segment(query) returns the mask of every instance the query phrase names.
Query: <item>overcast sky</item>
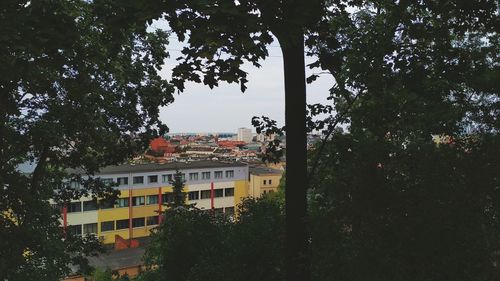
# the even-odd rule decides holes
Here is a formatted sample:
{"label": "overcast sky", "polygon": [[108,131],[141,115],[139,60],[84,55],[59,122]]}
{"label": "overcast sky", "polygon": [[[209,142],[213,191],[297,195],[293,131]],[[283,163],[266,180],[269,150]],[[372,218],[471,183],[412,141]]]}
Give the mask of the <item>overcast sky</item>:
{"label": "overcast sky", "polygon": [[[171,133],[184,132],[235,132],[241,127],[253,128],[251,122],[251,117],[265,115],[277,121],[279,125],[284,125],[284,85],[282,53],[276,40],[268,49],[271,56],[261,63],[263,67],[257,68],[247,64],[244,68],[248,73],[248,87],[245,93],[241,93],[239,84],[221,83],[218,88],[211,89],[203,84],[188,83],[184,92],[178,95],[176,93],[174,103],[160,109],[160,118],[170,129]],[[307,97],[308,103],[325,102],[329,89],[333,84],[332,76],[324,75],[307,87]],[[180,52],[175,50],[181,49],[183,45],[172,36],[168,47],[171,57],[166,63],[161,75],[170,79],[171,70],[176,64],[175,58],[179,56]]]}

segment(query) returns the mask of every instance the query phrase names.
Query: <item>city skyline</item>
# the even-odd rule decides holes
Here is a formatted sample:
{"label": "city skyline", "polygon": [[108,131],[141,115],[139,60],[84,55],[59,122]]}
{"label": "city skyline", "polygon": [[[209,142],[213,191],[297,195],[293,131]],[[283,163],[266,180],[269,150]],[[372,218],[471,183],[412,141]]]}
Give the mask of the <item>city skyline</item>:
{"label": "city skyline", "polygon": [[[261,68],[257,68],[247,64],[243,68],[248,74],[247,91],[241,93],[239,84],[228,84],[224,82],[220,83],[219,87],[212,89],[200,83],[187,82],[185,91],[180,94],[174,94],[175,101],[166,107],[160,108],[160,119],[169,127],[170,131],[175,133],[198,132],[236,132],[241,127],[251,128],[254,133],[256,131],[251,124],[252,116],[267,116],[277,121],[280,126],[284,125],[284,90],[282,53],[276,40],[268,47],[269,55],[265,61],[261,61]],[[326,103],[329,90],[334,85],[334,80],[331,75],[326,74],[319,77],[315,82],[307,85],[307,103]],[[162,77],[170,78],[172,69],[175,65],[183,45],[176,40],[172,34],[168,47],[170,56],[161,72]],[[161,22],[156,22],[153,26],[169,30],[168,26]],[[306,58],[306,64],[312,62],[312,58]],[[311,74],[312,70],[307,70],[307,75]],[[322,71],[318,69],[315,73]]]}

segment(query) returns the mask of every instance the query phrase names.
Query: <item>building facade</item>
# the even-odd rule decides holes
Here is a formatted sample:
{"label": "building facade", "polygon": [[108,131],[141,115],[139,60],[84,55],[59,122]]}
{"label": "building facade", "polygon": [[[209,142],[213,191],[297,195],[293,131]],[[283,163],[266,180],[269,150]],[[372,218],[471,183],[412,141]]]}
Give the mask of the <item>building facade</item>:
{"label": "building facade", "polygon": [[247,128],[239,128],[238,131],[237,137],[237,141],[242,141],[247,143],[251,143],[252,141],[253,136],[252,135],[252,130]]}
{"label": "building facade", "polygon": [[279,170],[267,167],[259,166],[251,166],[249,169],[249,178],[248,195],[252,197],[260,197],[265,194],[270,193],[277,192],[283,172]]}
{"label": "building facade", "polygon": [[152,228],[156,227],[161,221],[159,214],[165,209],[165,203],[171,200],[172,187],[170,181],[177,170],[183,173],[186,182],[184,190],[188,204],[194,204],[199,208],[232,215],[235,211],[235,208],[242,198],[248,196],[248,165],[240,163],[231,163],[212,161],[198,161],[185,163],[147,164],[126,165],[106,167],[97,176],[102,180],[118,183],[117,189],[121,192],[116,202],[95,201],[90,198],[82,198],[66,204],[62,209],[63,226],[69,231],[76,234],[94,234],[102,240],[104,244],[115,243],[116,234],[125,239],[138,238],[148,236]]}

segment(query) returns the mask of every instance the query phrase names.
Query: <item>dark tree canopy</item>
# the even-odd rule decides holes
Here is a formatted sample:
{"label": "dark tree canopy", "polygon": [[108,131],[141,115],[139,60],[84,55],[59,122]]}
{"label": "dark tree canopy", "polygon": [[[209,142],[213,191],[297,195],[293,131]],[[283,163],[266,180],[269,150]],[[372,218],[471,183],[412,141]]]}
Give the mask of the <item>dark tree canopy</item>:
{"label": "dark tree canopy", "polygon": [[[0,280],[57,280],[68,271],[68,263],[86,253],[69,237],[64,238],[63,230],[59,229],[58,213],[49,206],[49,198],[55,198],[58,204],[91,192],[97,197],[111,193],[111,188],[94,179],[87,180],[67,173],[67,168],[78,168],[90,176],[103,166],[118,163],[144,150],[151,136],[164,132],[166,128],[158,119],[159,107],[171,103],[173,87],[157,74],[168,54],[165,49],[169,35],[162,31],[148,31],[145,15],[140,15],[133,1],[116,2],[112,1],[19,1],[7,0],[0,3],[0,187]],[[32,161],[35,167],[31,174],[25,174],[18,170],[18,165]],[[80,189],[61,184],[63,178],[70,177],[84,185]]]}

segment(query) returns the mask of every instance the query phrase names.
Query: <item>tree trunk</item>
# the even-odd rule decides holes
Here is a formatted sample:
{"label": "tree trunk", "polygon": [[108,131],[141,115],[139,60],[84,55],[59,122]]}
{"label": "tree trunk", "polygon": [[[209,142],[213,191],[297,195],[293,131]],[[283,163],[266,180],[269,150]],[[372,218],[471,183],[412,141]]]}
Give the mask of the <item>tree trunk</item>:
{"label": "tree trunk", "polygon": [[310,281],[310,273],[306,219],[307,212],[306,203],[307,177],[306,124],[306,95],[304,49],[303,32],[297,32],[295,36],[286,38],[291,39],[281,43],[284,61],[285,91],[285,116],[286,138],[286,179],[285,200],[286,222],[286,238],[285,243],[286,253],[285,260],[286,280],[293,280]]}

